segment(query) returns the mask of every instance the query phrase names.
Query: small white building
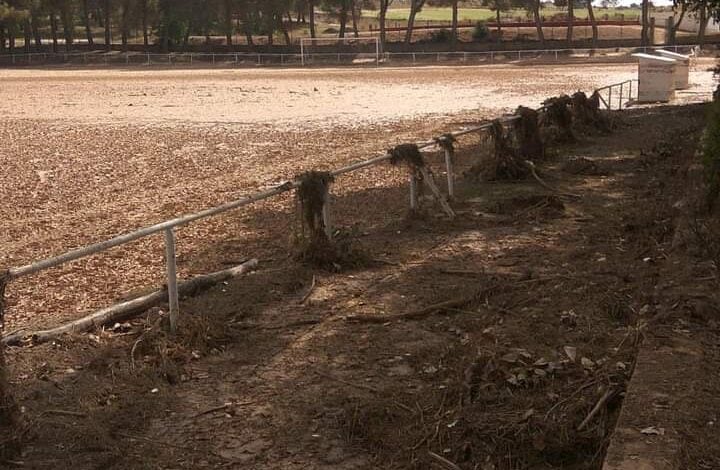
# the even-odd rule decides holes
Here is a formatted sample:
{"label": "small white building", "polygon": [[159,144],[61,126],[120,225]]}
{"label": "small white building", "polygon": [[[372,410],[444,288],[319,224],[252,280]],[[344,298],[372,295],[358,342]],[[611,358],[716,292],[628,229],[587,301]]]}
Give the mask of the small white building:
{"label": "small white building", "polygon": [[689,56],[665,50],[657,50],[656,53],[663,57],[674,59],[676,63],[674,75],[674,86],[676,90],[680,90],[689,88],[689,80],[690,58]]}
{"label": "small white building", "polygon": [[675,74],[676,60],[670,58],[641,53],[637,53],[632,56],[639,58],[638,79],[638,102],[668,102],[673,98],[675,89]]}

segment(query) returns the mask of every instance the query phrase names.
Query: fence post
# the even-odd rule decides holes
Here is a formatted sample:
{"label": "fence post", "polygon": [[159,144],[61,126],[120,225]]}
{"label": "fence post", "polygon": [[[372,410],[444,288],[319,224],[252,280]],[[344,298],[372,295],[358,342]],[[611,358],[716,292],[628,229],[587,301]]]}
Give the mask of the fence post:
{"label": "fence post", "polygon": [[177,282],[176,252],[175,249],[175,236],[172,227],[165,230],[166,268],[168,290],[170,327],[170,331],[174,334],[177,330],[177,324],[179,313],[179,304]]}
{"label": "fence post", "polygon": [[[455,195],[454,192],[454,178],[453,157],[453,153],[449,148],[445,148],[445,158],[447,174],[448,192],[449,198],[453,199]],[[448,145],[452,145],[452,143],[448,142]]]}
{"label": "fence post", "polygon": [[555,60],[557,63],[558,59],[558,51],[556,50],[554,52],[555,56]]}
{"label": "fence post", "polygon": [[411,211],[416,211],[418,206],[417,195],[417,178],[416,174],[413,169],[410,173],[409,183],[410,181],[410,207]]}
{"label": "fence post", "polygon": [[145,54],[147,55],[147,65],[149,66],[151,64],[150,59],[150,55],[149,53]]}
{"label": "fence post", "polygon": [[129,63],[129,53],[126,52],[125,55],[126,61],[126,65],[130,64]]}
{"label": "fence post", "polygon": [[632,80],[629,80],[629,96],[628,100],[631,101],[632,99]]}
{"label": "fence post", "polygon": [[608,106],[609,110],[612,110],[612,87],[611,85],[608,89]]}
{"label": "fence post", "polygon": [[413,65],[415,65],[416,61],[416,54],[414,53],[412,54],[413,60]]}
{"label": "fence post", "polygon": [[621,82],[620,85],[620,93],[619,106],[619,110],[622,110],[623,106],[623,96],[624,86],[624,82]]}
{"label": "fence post", "polygon": [[215,65],[215,54],[213,51],[212,56],[212,64]]}
{"label": "fence post", "polygon": [[323,221],[326,235],[329,240],[331,240],[333,235],[333,229],[331,216],[330,209],[330,195],[329,188],[326,188],[325,197],[325,201],[323,205],[322,212]]}

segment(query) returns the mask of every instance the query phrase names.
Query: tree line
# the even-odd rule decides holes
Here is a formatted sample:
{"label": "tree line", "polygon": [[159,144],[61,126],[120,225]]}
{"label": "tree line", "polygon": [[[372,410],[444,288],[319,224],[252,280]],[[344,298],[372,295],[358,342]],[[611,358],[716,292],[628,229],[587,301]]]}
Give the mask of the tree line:
{"label": "tree line", "polygon": [[[141,33],[144,47],[158,46],[165,52],[187,46],[191,35],[204,35],[209,43],[211,36],[222,35],[227,46],[232,46],[236,34],[243,34],[248,45],[253,46],[258,36],[266,36],[268,45],[273,46],[278,35],[284,44],[291,44],[291,29],[300,24],[309,31],[310,37],[318,37],[316,16],[320,12],[339,22],[338,38],[359,34],[358,22],[363,8],[378,11],[380,41],[387,43],[387,15],[391,6],[402,4],[410,9],[404,42],[411,43],[417,15],[427,6],[444,6],[452,9],[451,40],[454,47],[458,37],[458,10],[463,4],[482,5],[495,12],[498,34],[501,27],[501,12],[517,9],[525,10],[533,18],[540,43],[544,42],[541,10],[543,6],[542,0],[232,0],[0,0],[0,52],[15,50],[16,37],[23,37],[26,51],[41,50],[44,43],[49,43],[54,51],[64,48],[69,51],[81,36],[90,47],[96,46],[96,31],[102,31],[103,46],[110,50],[119,33],[119,45],[127,51],[133,31]],[[719,0],[675,0],[676,20],[675,31],[684,17],[694,14],[700,21],[699,41],[704,40],[705,27],[709,19],[717,15]],[[591,0],[554,0],[555,5],[567,9],[567,40],[572,43],[575,9],[585,8],[592,26],[594,44],[598,39],[598,31]],[[641,5],[642,43],[649,44],[649,0],[643,0]]]}

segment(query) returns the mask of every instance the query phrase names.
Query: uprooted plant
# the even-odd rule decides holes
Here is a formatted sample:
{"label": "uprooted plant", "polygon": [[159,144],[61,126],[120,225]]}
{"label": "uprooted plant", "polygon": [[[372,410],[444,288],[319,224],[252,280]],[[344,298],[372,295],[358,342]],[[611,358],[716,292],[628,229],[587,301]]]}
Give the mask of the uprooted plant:
{"label": "uprooted plant", "polygon": [[421,195],[422,182],[430,189],[432,194],[447,215],[452,218],[455,214],[445,197],[441,193],[439,189],[435,183],[433,175],[429,167],[425,163],[419,148],[417,144],[401,144],[387,151],[392,165],[396,165],[405,164],[409,169],[414,180],[417,191],[417,196]]}
{"label": "uprooted plant", "polygon": [[300,183],[296,193],[300,211],[301,229],[300,237],[301,245],[299,256],[300,260],[319,265],[332,265],[338,256],[328,233],[324,213],[329,196],[330,185],[334,182],[334,177],[330,172],[309,171],[297,176]]}
{"label": "uprooted plant", "polygon": [[519,117],[515,125],[520,155],[524,160],[535,161],[543,159],[545,155],[545,149],[540,132],[538,112],[530,108],[520,106],[515,113]]}
{"label": "uprooted plant", "polygon": [[511,137],[499,120],[493,121],[489,131],[494,143],[494,150],[495,166],[492,179],[501,180],[512,180],[524,178],[528,173],[528,168],[520,154],[513,146]]}
{"label": "uprooted plant", "polygon": [[600,95],[596,90],[589,99],[584,92],[579,91],[572,95],[572,112],[576,122],[580,125],[589,128],[594,128],[601,132],[606,133],[610,131],[611,127],[609,119],[600,109]]}
{"label": "uprooted plant", "polygon": [[547,119],[547,124],[557,127],[558,133],[556,139],[558,142],[571,143],[577,140],[573,132],[572,126],[573,122],[573,116],[570,107],[573,99],[566,95],[561,95],[547,99],[543,103],[546,109],[545,115]]}

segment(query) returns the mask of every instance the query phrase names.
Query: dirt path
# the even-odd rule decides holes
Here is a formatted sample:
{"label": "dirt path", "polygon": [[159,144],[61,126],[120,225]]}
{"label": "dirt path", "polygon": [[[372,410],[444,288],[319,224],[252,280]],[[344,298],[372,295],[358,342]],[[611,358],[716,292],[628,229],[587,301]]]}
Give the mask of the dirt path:
{"label": "dirt path", "polygon": [[[253,243],[267,252],[260,272],[183,303],[183,336],[177,344],[152,331],[141,336],[146,324],[123,325],[114,331],[11,353],[12,375],[36,437],[23,459],[33,468],[151,468],[279,468],[288,469],[433,468],[432,451],[465,469],[598,468],[634,363],[638,327],[687,298],[686,287],[714,273],[702,261],[670,248],[673,232],[671,207],[682,192],[682,174],[692,159],[694,138],[702,130],[703,109],[690,107],[629,112],[613,136],[588,136],[580,144],[563,149],[542,166],[543,177],[551,184],[583,197],[561,201],[531,181],[514,184],[461,184],[457,220],[450,222],[432,214],[421,220],[403,220],[405,191],[399,187],[352,191],[336,199],[340,224],[369,220],[354,228],[354,240],[371,259],[369,265],[340,273],[313,271],[287,260],[272,232],[259,232]],[[717,313],[698,317],[676,308],[659,323],[682,322],[684,331],[702,332],[708,370],[717,370],[718,332]],[[682,430],[689,468],[715,468],[720,452],[707,444],[707,428],[692,426]],[[461,306],[415,320],[367,324],[348,321],[348,317],[399,314],[443,300],[474,295]],[[698,390],[705,390],[701,409],[687,403],[677,408],[678,423],[702,419],[716,404],[716,383],[699,373],[686,378]],[[246,239],[216,245],[206,256],[227,260],[237,256]],[[283,208],[271,208],[246,223],[284,224],[291,217]],[[605,391],[614,391],[608,406],[581,431],[575,430]],[[580,169],[566,165],[569,157],[584,157],[593,163]],[[717,287],[709,283],[703,293],[717,306]],[[475,150],[458,156],[467,163],[478,157]],[[302,304],[314,275],[318,285]],[[77,414],[48,413],[48,408]]]}

